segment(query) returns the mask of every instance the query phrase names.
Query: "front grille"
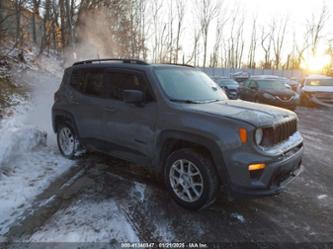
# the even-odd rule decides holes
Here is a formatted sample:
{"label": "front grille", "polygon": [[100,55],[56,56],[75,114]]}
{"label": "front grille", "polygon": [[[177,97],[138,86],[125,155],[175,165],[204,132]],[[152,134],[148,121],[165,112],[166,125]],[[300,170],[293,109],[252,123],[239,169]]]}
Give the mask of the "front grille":
{"label": "front grille", "polygon": [[282,142],[289,138],[292,135],[297,131],[297,119],[292,119],[285,122],[278,124],[273,128],[265,128],[264,131],[264,137],[262,142],[261,145],[265,147],[273,146]]}
{"label": "front grille", "polygon": [[293,119],[286,122],[281,123],[275,126],[274,131],[274,138],[273,143],[276,144],[280,143],[287,139],[297,131],[297,119]]}
{"label": "front grille", "polygon": [[277,96],[278,99],[283,102],[290,102],[292,100],[293,96],[289,97],[291,96],[281,96],[283,97]]}

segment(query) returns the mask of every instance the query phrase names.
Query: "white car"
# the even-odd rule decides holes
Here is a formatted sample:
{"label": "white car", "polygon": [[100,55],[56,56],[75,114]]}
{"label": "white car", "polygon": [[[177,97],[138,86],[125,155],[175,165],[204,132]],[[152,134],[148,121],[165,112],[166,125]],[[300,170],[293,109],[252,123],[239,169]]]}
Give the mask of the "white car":
{"label": "white car", "polygon": [[300,86],[298,91],[299,91],[300,96],[301,100],[301,104],[306,106],[313,105],[318,105],[330,107],[333,107],[333,78],[331,77],[324,76],[320,75],[311,75],[307,77],[306,77]]}

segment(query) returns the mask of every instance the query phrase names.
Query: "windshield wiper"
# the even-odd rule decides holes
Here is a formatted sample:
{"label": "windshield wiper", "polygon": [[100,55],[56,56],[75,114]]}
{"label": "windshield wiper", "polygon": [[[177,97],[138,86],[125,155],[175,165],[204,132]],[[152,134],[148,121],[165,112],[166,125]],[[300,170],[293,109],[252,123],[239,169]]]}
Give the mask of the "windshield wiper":
{"label": "windshield wiper", "polygon": [[222,101],[218,99],[214,99],[212,100],[202,101],[202,103],[212,103]]}
{"label": "windshield wiper", "polygon": [[186,100],[178,99],[169,99],[174,102],[178,102],[192,104],[204,104],[216,102],[220,101],[219,99],[207,100],[198,101],[192,100],[188,100],[184,99]]}
{"label": "windshield wiper", "polygon": [[181,99],[170,99],[171,101],[176,102],[184,103],[193,104],[200,104],[203,103],[199,101],[189,100],[183,99],[185,100]]}

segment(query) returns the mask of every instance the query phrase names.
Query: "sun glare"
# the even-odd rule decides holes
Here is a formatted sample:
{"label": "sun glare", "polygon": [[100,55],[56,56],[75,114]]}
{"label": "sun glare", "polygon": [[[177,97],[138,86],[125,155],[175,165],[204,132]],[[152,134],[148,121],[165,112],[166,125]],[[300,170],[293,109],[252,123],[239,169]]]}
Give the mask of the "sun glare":
{"label": "sun glare", "polygon": [[323,70],[325,66],[327,66],[330,62],[331,58],[327,55],[318,55],[316,56],[311,56],[307,58],[303,61],[301,66],[302,66],[303,69],[313,72],[319,72]]}

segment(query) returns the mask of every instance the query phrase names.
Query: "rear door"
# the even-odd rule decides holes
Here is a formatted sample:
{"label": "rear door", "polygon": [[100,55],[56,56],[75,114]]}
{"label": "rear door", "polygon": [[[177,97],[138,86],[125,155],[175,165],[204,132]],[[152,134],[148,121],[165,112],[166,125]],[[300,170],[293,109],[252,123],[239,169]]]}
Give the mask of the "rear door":
{"label": "rear door", "polygon": [[[112,154],[125,159],[144,163],[148,163],[153,152],[153,142],[155,138],[155,127],[157,111],[157,104],[154,98],[148,81],[143,72],[133,70],[115,69],[107,70],[104,77],[108,96],[108,100],[104,108],[104,117],[103,130],[107,141],[109,145],[109,149]],[[141,105],[130,104],[123,101],[123,90],[139,90],[145,93],[145,103]]]}
{"label": "rear door", "polygon": [[102,139],[103,137],[101,130],[103,119],[103,114],[102,110],[105,102],[104,95],[103,68],[84,68],[82,69],[73,69],[70,88],[68,92],[68,97],[72,107],[71,112],[74,116],[80,139],[87,144],[95,144],[96,141]]}

